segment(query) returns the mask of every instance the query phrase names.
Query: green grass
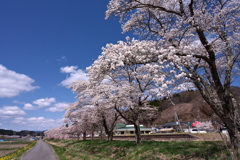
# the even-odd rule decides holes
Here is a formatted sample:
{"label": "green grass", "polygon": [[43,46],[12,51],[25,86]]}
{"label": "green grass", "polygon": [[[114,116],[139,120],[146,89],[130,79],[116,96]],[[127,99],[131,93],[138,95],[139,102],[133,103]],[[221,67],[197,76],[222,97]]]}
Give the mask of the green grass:
{"label": "green grass", "polygon": [[55,152],[58,156],[60,160],[67,160],[67,159],[64,154],[65,151],[66,153],[66,148],[55,146],[56,145],[51,145]]}
{"label": "green grass", "polygon": [[[66,141],[58,141],[54,140],[56,145],[51,145],[59,157],[60,160],[77,160],[82,159],[91,160],[99,160],[97,159],[106,160],[119,160],[144,160],[148,159],[153,160],[167,159],[171,160],[174,159],[178,160],[193,159],[219,159],[220,156],[222,160],[223,159],[228,159],[229,155],[226,148],[222,142],[209,142],[205,141],[201,142],[193,141],[168,141],[164,142],[150,141],[143,141],[141,145],[137,145],[132,141],[114,141],[110,143],[104,140],[97,140],[75,141],[70,140]],[[56,146],[59,142],[63,146]],[[51,143],[51,141],[48,142]]]}

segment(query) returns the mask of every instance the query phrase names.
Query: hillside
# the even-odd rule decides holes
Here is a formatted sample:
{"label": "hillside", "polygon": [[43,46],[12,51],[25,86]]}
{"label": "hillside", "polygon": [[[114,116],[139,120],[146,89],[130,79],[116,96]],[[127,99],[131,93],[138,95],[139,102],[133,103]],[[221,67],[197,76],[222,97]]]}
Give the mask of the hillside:
{"label": "hillside", "polygon": [[[212,118],[216,118],[216,116],[208,104],[204,101],[202,97],[198,91],[185,91],[174,95],[173,99],[171,100],[175,103],[175,107],[173,106],[169,100],[156,101],[152,102],[153,105],[158,106],[159,106],[159,112],[157,117],[153,122],[152,124],[155,125],[159,126],[165,123],[175,121],[174,113],[174,109],[175,110],[177,114],[180,121],[191,122],[191,121],[200,120],[211,120]],[[240,87],[232,87],[232,91],[236,98],[239,103],[240,103]]]}

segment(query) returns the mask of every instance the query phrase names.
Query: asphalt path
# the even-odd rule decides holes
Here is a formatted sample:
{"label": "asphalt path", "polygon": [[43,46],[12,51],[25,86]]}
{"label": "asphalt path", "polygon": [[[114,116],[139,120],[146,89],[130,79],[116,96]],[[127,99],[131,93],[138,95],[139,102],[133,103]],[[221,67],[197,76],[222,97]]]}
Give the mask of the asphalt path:
{"label": "asphalt path", "polygon": [[51,146],[41,140],[39,140],[33,148],[21,157],[21,160],[58,160],[58,159],[54,151]]}

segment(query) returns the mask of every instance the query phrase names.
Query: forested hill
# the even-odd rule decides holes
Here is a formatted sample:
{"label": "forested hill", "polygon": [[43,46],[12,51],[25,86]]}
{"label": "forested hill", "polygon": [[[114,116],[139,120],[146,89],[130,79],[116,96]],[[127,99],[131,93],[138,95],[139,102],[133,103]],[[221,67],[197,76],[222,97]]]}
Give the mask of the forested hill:
{"label": "forested hill", "polygon": [[[189,122],[187,121],[204,120],[209,120],[214,117],[216,117],[213,112],[209,105],[204,101],[202,97],[198,91],[185,91],[180,93],[173,95],[175,96],[171,99],[175,105],[175,108],[169,100],[164,99],[160,101],[155,101],[151,102],[152,105],[159,106],[159,112],[157,117],[153,122],[153,124],[160,125],[165,124],[163,123],[171,122],[175,121],[174,112],[174,108],[176,110],[179,120]],[[232,87],[231,89],[238,102],[240,103],[240,87]]]}
{"label": "forested hill", "polygon": [[0,139],[4,137],[1,137],[5,135],[12,136],[12,135],[25,136],[29,135],[32,136],[43,135],[44,131],[27,131],[29,130],[16,131],[10,130],[0,129]]}

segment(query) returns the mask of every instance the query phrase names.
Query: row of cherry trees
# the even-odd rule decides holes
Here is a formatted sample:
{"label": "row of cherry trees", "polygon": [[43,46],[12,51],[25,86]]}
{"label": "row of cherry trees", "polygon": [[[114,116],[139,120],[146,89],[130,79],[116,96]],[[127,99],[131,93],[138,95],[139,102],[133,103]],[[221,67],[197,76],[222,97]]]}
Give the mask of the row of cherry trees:
{"label": "row of cherry trees", "polygon": [[134,31],[142,40],[126,38],[126,41],[120,41],[116,44],[108,44],[102,49],[102,53],[87,70],[89,79],[87,82],[83,81],[78,81],[69,86],[78,96],[78,101],[69,107],[65,117],[73,123],[82,123],[83,116],[80,113],[84,112],[86,106],[96,109],[101,116],[105,110],[113,112],[116,116],[120,116],[126,121],[134,125],[136,137],[136,144],[141,142],[139,125],[141,120],[153,117],[157,110],[148,104],[149,100],[171,95],[173,93],[187,88],[185,86],[191,82],[200,92],[205,100],[225,125],[228,130],[232,145],[236,153],[240,153],[240,138],[239,134],[240,128],[239,104],[232,93],[230,88],[233,80],[239,76],[240,36],[240,28],[239,24],[240,16],[240,2],[236,0],[139,0],[111,0],[108,5],[108,9],[106,12],[106,18],[113,16],[118,16],[122,25],[123,32]]}
{"label": "row of cherry trees", "polygon": [[96,133],[98,137],[99,136],[107,134],[108,136],[108,141],[112,141],[113,131],[114,128],[119,116],[112,110],[98,108],[91,106],[85,106],[81,107],[75,102],[69,106],[66,112],[64,122],[67,125],[64,125],[58,128],[53,128],[48,130],[44,133],[46,138],[51,139],[59,139],[61,140],[74,138],[79,140],[81,138],[86,141],[86,138],[87,134],[91,133],[91,137],[94,137]]}

